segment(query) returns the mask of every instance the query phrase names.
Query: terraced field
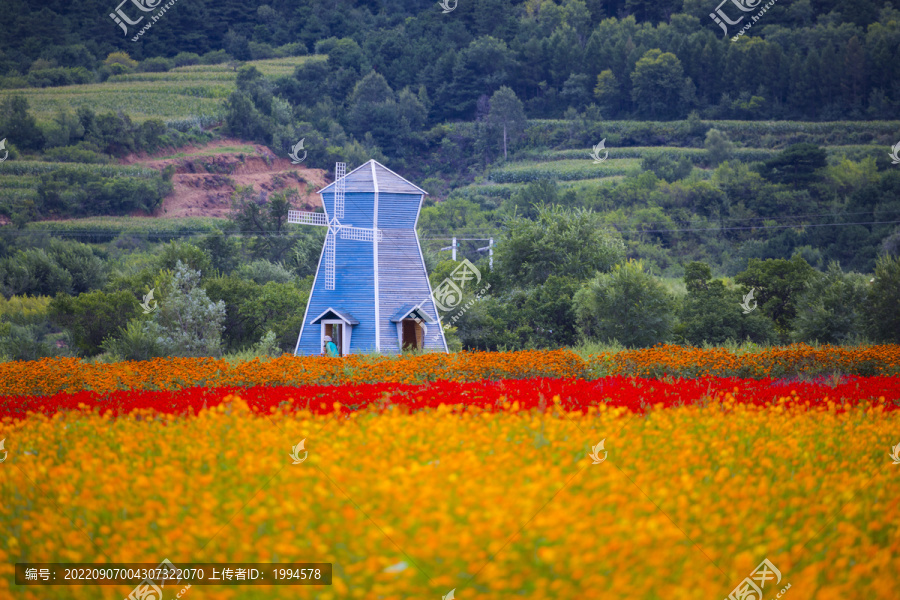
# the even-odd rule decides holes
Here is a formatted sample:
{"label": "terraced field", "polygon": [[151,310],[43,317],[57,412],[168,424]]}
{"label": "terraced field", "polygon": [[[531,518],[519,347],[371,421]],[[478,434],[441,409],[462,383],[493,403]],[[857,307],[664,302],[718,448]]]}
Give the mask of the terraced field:
{"label": "terraced field", "polygon": [[[22,94],[28,99],[31,111],[39,121],[48,121],[61,110],[76,110],[84,105],[100,112],[121,110],[137,122],[156,117],[167,122],[180,121],[192,121],[202,124],[219,119],[223,102],[234,89],[237,71],[228,64],[215,65],[198,65],[178,68],[163,73],[137,73],[112,77],[105,83],[58,87],[3,90],[0,99],[12,94]],[[245,62],[268,76],[274,77],[291,75],[297,66],[311,60],[324,60],[325,56],[304,56]]]}

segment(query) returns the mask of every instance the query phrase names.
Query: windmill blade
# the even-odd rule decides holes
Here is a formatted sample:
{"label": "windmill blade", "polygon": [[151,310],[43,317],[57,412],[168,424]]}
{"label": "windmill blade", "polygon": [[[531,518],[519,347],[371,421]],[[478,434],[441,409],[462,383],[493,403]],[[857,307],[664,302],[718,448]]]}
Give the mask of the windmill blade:
{"label": "windmill blade", "polygon": [[325,214],[306,211],[289,210],[287,223],[297,224],[323,226],[328,226],[327,218]]}
{"label": "windmill blade", "polygon": [[324,260],[325,290],[335,290],[335,248],[336,244],[335,237],[335,233],[330,229],[326,237]]}
{"label": "windmill blade", "polygon": [[358,228],[350,226],[341,226],[340,231],[340,235],[341,239],[347,239],[361,241],[373,241],[377,235],[377,239],[380,243],[383,239],[383,232],[379,229],[377,230]]}
{"label": "windmill blade", "polygon": [[345,187],[346,182],[344,178],[346,174],[346,163],[341,162],[336,163],[335,172],[335,184],[334,207],[335,215],[337,219],[344,219],[344,213]]}

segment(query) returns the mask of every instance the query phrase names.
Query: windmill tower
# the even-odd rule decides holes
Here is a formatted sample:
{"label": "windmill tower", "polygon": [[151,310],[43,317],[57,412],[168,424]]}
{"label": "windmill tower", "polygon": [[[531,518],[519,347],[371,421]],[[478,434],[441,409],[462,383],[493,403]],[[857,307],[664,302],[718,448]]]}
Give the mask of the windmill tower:
{"label": "windmill tower", "polygon": [[289,211],[288,223],[328,227],[326,239],[295,350],[295,355],[322,355],[325,336],[331,336],[341,355],[371,351],[398,353],[405,348],[447,352],[447,346],[439,320],[416,231],[417,220],[426,192],[375,161],[371,160],[347,174],[345,163],[336,163],[334,182],[320,191],[325,213]]}

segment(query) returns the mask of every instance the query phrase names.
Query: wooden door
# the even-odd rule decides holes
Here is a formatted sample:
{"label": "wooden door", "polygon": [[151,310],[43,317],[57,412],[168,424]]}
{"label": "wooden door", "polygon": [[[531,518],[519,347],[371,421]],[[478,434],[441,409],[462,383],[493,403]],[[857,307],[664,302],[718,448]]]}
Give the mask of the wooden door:
{"label": "wooden door", "polygon": [[417,333],[417,329],[418,329],[416,321],[411,319],[404,319],[402,322],[402,350],[415,350],[419,349],[419,345]]}

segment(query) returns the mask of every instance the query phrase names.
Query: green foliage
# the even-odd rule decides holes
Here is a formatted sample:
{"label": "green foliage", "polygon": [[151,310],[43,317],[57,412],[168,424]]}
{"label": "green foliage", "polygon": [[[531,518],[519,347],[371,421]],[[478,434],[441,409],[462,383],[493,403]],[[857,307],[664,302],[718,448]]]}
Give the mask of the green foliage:
{"label": "green foliage", "polygon": [[713,128],[707,131],[704,144],[708,157],[708,161],[711,165],[716,166],[730,159],[734,153],[734,146],[725,134],[717,129]]}
{"label": "green foliage", "polygon": [[264,285],[269,282],[283,283],[292,283],[295,279],[295,274],[289,270],[281,263],[273,263],[264,259],[260,259],[240,266],[235,273],[237,277],[252,281],[259,285]]}
{"label": "green foliage", "polygon": [[825,273],[816,273],[808,280],[806,290],[797,297],[796,308],[796,317],[793,323],[792,338],[797,341],[810,343],[833,344],[844,344],[860,341],[865,331],[866,322],[870,314],[868,292],[868,281],[865,276],[857,274],[844,274],[838,262],[832,262]]}
{"label": "green foliage", "polygon": [[248,328],[252,336],[258,337],[270,330],[276,333],[275,345],[284,352],[293,352],[303,323],[303,309],[309,300],[309,293],[299,289],[292,283],[282,283],[271,281],[260,287],[256,295],[246,299],[238,309],[240,316],[247,319]]}
{"label": "green foliage", "polygon": [[495,268],[491,279],[500,287],[532,286],[542,284],[552,275],[584,280],[594,276],[598,271],[605,272],[624,259],[624,245],[619,236],[603,226],[599,215],[582,209],[571,210],[556,206],[540,207],[535,220],[518,217],[511,218],[506,224],[506,236],[495,252]]}
{"label": "green foliage", "polygon": [[561,192],[558,184],[552,180],[540,180],[526,184],[502,204],[506,210],[530,219],[536,218],[541,207],[545,205],[562,205],[573,209],[576,203],[576,194],[572,191]]}
{"label": "green foliage", "polygon": [[61,292],[70,294],[73,290],[73,277],[44,249],[19,250],[15,256],[0,260],[0,285],[5,296],[20,295],[46,295],[51,296]]}
{"label": "green foliage", "polygon": [[136,361],[145,361],[158,357],[166,356],[168,350],[165,344],[157,335],[156,331],[143,319],[138,318],[130,320],[124,328],[120,328],[116,337],[107,337],[102,344],[103,350],[115,361],[131,360]]}
{"label": "green foliage", "polygon": [[747,269],[735,277],[735,282],[744,286],[743,294],[753,289],[759,308],[774,321],[780,334],[784,336],[788,334],[791,322],[796,318],[798,298],[806,291],[807,283],[815,276],[815,270],[799,254],[789,259],[771,259],[767,260],[751,259]]}
{"label": "green foliage", "polygon": [[138,301],[133,293],[122,291],[108,293],[101,291],[94,291],[73,297],[65,294],[59,294],[49,302],[49,314],[54,324],[67,329],[71,336],[73,347],[86,356],[94,356],[101,353],[103,340],[127,325],[130,320],[138,316],[141,311]]}
{"label": "green foliage", "polygon": [[638,160],[628,159],[610,159],[600,164],[593,164],[591,160],[586,160],[588,152],[583,160],[562,160],[550,162],[536,162],[532,161],[515,163],[490,171],[490,180],[499,183],[525,183],[548,179],[563,181],[622,175],[637,172],[639,165]]}
{"label": "green foliage", "polygon": [[574,308],[579,334],[586,340],[597,340],[603,342],[616,341],[630,348],[651,346],[669,341],[675,321],[675,301],[655,278],[644,270],[643,264],[639,261],[630,261],[615,266],[611,272],[601,274],[586,283],[574,296]]}
{"label": "green foliage", "polygon": [[502,146],[504,161],[507,157],[507,149],[515,144],[523,134],[526,126],[526,119],[523,105],[512,89],[506,86],[501,86],[493,95],[490,100],[490,107],[486,120],[489,131],[498,138],[502,132]]}
{"label": "green foliage", "polygon": [[208,252],[191,243],[172,241],[163,246],[157,258],[157,268],[167,270],[174,270],[179,262],[183,263],[187,268],[201,273],[201,276],[207,276],[211,274],[212,266],[212,260]]}
{"label": "green foliage", "polygon": [[[223,302],[225,306],[223,341],[226,350],[232,352],[242,350],[255,342],[259,335],[255,324],[248,315],[241,312],[241,308],[251,299],[258,295],[260,286],[251,281],[238,278],[232,274],[227,276],[218,276],[207,279],[203,284],[209,298],[214,302]],[[306,305],[297,305],[295,309],[301,316],[303,312],[301,307]],[[299,329],[295,332],[299,335]]]}
{"label": "green foliage", "polygon": [[818,171],[826,166],[827,153],[822,148],[810,143],[792,144],[780,154],[764,163],[760,171],[766,178],[779,183],[805,185],[817,180]]}
{"label": "green foliage", "polygon": [[771,320],[754,311],[745,316],[740,308],[741,298],[738,290],[727,290],[721,280],[713,280],[709,266],[704,263],[694,262],[685,266],[684,280],[688,293],[683,300],[678,323],[674,330],[675,338],[696,346],[706,343],[711,344],[721,344],[729,340],[739,341],[749,339],[757,343],[767,343],[775,339],[774,325]]}
{"label": "green foliage", "polygon": [[70,355],[66,347],[65,335],[52,332],[46,324],[35,324],[21,325],[5,322],[0,322],[0,360],[5,361],[11,360],[32,361],[38,360],[44,357],[65,356]]}
{"label": "green foliage", "polygon": [[[149,320],[132,319],[116,338],[107,338],[102,347],[107,351],[124,359],[142,360],[152,356],[206,356],[219,357],[222,353],[222,334],[225,317],[225,302],[212,303],[200,283],[200,272],[192,270],[178,260],[170,285],[163,286],[163,291],[159,296],[158,309],[152,313]],[[145,358],[129,358],[139,356]]]}
{"label": "green foliage", "polygon": [[573,297],[581,284],[576,280],[551,275],[544,283],[531,287],[513,289],[496,296],[477,297],[471,293],[466,294],[460,304],[469,307],[452,323],[463,348],[486,350],[541,348],[557,348],[574,344],[577,338],[573,307]]}
{"label": "green foliage", "polygon": [[212,270],[225,274],[229,274],[237,268],[241,260],[241,245],[238,239],[232,236],[225,236],[222,231],[216,231],[213,233],[205,235],[193,244],[210,257]]}
{"label": "green foliage", "polygon": [[140,70],[147,72],[165,72],[170,70],[175,66],[173,61],[162,57],[153,57],[145,60],[140,63]]}
{"label": "green foliage", "polygon": [[900,257],[881,256],[877,261],[873,280],[870,285],[869,296],[871,309],[870,316],[870,329],[872,337],[879,341],[887,343],[900,343],[900,299]]}
{"label": "green foliage", "polygon": [[685,104],[684,95],[685,83],[683,66],[676,55],[656,49],[650,49],[637,62],[631,75],[632,85],[632,97],[638,108],[639,113],[650,117],[659,118],[674,117],[678,115]]}
{"label": "green foliage", "polygon": [[5,139],[9,139],[17,147],[23,150],[39,150],[44,146],[44,140],[43,135],[34,118],[28,111],[29,105],[28,100],[22,95],[12,95],[4,98],[0,105],[0,131]]}
{"label": "green foliage", "polygon": [[50,296],[29,296],[13,296],[8,299],[0,295],[0,322],[12,323],[19,325],[24,325],[37,324],[43,322],[46,318],[48,314],[48,307],[51,301]]}
{"label": "green foliage", "polygon": [[685,156],[678,156],[667,153],[646,156],[642,161],[642,168],[651,171],[659,178],[671,183],[677,180],[683,179],[692,173],[693,166],[690,160]]}

